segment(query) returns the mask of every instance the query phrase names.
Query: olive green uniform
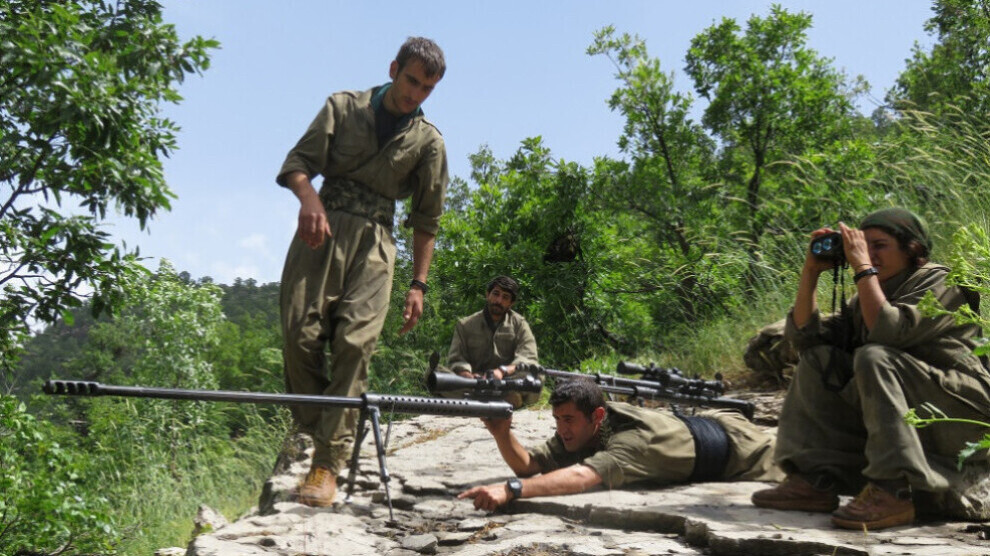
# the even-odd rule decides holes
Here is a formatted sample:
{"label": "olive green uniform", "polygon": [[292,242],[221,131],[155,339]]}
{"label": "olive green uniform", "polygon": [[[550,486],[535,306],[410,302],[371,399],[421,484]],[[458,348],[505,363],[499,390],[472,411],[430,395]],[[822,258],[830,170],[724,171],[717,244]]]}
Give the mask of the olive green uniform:
{"label": "olive green uniform", "polygon": [[[537,344],[527,321],[517,312],[509,310],[498,323],[492,323],[486,309],[463,318],[457,322],[448,355],[448,365],[449,372],[458,373],[466,371],[478,374],[506,365],[538,364]],[[524,393],[520,397],[508,400],[516,406],[532,404],[539,400],[539,393]],[[517,370],[509,378],[517,379],[526,376],[522,371]],[[464,392],[446,392],[445,397],[460,397]],[[444,373],[447,369],[439,369]]]}
{"label": "olive green uniform", "polygon": [[536,364],[538,355],[536,341],[526,320],[516,312],[510,310],[506,312],[502,320],[495,325],[494,329],[490,326],[484,310],[458,320],[448,354],[448,365],[452,372],[458,373],[464,371],[480,373],[497,368],[502,365]]}
{"label": "olive green uniform", "polygon": [[[690,431],[682,420],[669,411],[637,407],[623,402],[606,402],[606,416],[599,433],[592,445],[575,452],[568,452],[556,434],[543,445],[529,450],[530,457],[538,464],[542,473],[577,464],[587,465],[601,476],[606,488],[616,488],[630,483],[645,482],[661,485],[686,482],[694,469],[696,456],[694,440]],[[784,476],[773,462],[774,437],[748,421],[737,412],[729,410],[708,410],[699,412],[698,416],[714,419],[724,428],[730,443],[729,457],[722,476],[722,480],[744,480],[767,481],[779,480]]]}
{"label": "olive green uniform", "polygon": [[[985,430],[973,425],[939,424],[918,430],[903,421],[908,410],[929,402],[951,417],[986,421],[990,416],[990,375],[972,351],[980,331],[975,325],[957,324],[951,316],[923,317],[916,304],[930,291],[944,308],[954,310],[970,300],[962,289],[945,285],[947,267],[931,264],[905,271],[882,284],[887,301],[871,331],[865,327],[857,295],[848,302],[846,329],[850,335],[851,354],[840,349],[840,315],[821,316],[816,312],[802,329],[795,326],[791,313],[784,333],[801,355],[781,413],[775,458],[786,472],[829,473],[853,491],[866,479],[879,481],[907,479],[915,492],[935,493],[960,486],[966,476],[986,472],[988,459],[984,450],[969,459],[962,473],[956,469],[957,455],[967,442],[980,440]],[[963,516],[990,515],[990,500],[964,499],[955,501],[963,506],[948,510]]]}
{"label": "olive green uniform", "polygon": [[[368,365],[389,306],[396,247],[392,232],[396,200],[412,197],[405,226],[433,235],[437,233],[448,176],[445,147],[440,132],[418,111],[400,120],[393,137],[380,146],[375,132],[375,110],[382,101],[381,87],[362,92],[342,92],[332,95],[286,158],[276,180],[284,187],[287,174],[300,170],[311,178],[320,173],[324,178],[319,194],[326,208],[332,236],[314,251],[296,235],[291,242],[280,283],[286,388],[291,393],[357,396],[366,391]],[[352,441],[358,413],[354,409],[295,407],[292,412],[300,429],[313,435],[316,447],[313,462],[339,472]],[[325,350],[330,343],[329,369]]]}

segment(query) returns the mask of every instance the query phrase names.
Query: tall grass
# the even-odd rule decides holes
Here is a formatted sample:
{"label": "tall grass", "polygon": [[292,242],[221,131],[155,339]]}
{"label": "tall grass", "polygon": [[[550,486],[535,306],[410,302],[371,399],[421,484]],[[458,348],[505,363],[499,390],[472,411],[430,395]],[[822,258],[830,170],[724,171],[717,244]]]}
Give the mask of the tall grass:
{"label": "tall grass", "polygon": [[148,460],[159,463],[143,468],[128,469],[126,476],[103,476],[107,488],[106,495],[112,502],[117,523],[125,524],[123,531],[125,538],[120,547],[120,554],[146,555],[166,546],[187,546],[193,531],[193,520],[200,504],[206,504],[232,520],[241,516],[256,504],[263,484],[269,476],[288,427],[289,420],[287,410],[266,421],[254,413],[246,412],[245,435],[235,439],[209,438],[193,453],[185,453],[174,459],[175,465],[164,465],[160,463],[171,459],[153,450]]}
{"label": "tall grass", "polygon": [[[664,352],[642,355],[659,363],[708,376],[720,371],[729,379],[743,379],[748,373],[741,359],[748,340],[764,325],[783,318],[792,303],[810,230],[843,219],[854,223],[874,209],[897,205],[909,208],[926,219],[934,246],[931,257],[934,262],[967,261],[976,266],[969,269],[983,278],[990,275],[990,259],[975,257],[978,246],[961,253],[952,236],[962,227],[973,226],[986,232],[983,237],[990,237],[990,118],[950,109],[938,117],[919,111],[904,112],[892,132],[839,170],[834,157],[811,155],[790,162],[794,169],[790,178],[803,187],[803,192],[775,202],[781,205],[780,232],[765,241],[756,289],[738,297],[725,313],[702,322],[675,329],[663,338]],[[990,284],[970,283],[982,292],[985,302],[980,306],[984,320],[990,312]],[[831,294],[831,278],[820,280],[819,302],[825,311]],[[808,193],[819,196],[818,210],[799,205],[813,201]],[[847,280],[847,297],[855,293],[851,280]],[[802,222],[793,215],[803,215],[809,222]]]}

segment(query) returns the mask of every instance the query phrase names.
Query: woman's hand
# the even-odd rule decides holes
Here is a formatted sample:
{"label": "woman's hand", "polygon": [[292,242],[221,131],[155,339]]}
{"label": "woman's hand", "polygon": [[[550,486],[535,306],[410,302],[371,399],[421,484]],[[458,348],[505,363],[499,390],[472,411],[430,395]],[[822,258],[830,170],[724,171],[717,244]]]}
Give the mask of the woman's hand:
{"label": "woman's hand", "polygon": [[839,226],[843,240],[843,247],[846,259],[850,267],[854,273],[858,272],[872,265],[864,232],[855,228],[851,228],[840,222]]}

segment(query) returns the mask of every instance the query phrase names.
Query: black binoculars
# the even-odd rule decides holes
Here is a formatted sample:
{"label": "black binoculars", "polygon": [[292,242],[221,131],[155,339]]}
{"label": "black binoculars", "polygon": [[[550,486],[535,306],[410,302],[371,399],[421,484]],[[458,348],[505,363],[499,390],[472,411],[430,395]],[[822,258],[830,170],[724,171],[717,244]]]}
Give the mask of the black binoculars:
{"label": "black binoculars", "polygon": [[842,242],[842,235],[838,232],[833,232],[818,237],[812,240],[810,246],[810,251],[813,256],[821,260],[833,261],[837,263],[844,261],[844,252]]}

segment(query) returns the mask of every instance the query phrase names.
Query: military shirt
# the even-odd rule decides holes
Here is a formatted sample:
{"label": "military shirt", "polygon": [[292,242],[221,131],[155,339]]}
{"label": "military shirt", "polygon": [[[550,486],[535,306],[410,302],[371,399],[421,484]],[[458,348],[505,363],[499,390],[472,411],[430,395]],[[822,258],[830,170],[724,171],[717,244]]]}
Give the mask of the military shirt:
{"label": "military shirt", "polygon": [[529,325],[525,319],[515,311],[509,310],[494,330],[490,329],[483,310],[457,321],[448,356],[448,365],[451,371],[457,373],[464,371],[479,373],[496,368],[501,365],[536,364],[538,360],[537,345]]}
{"label": "military shirt", "polygon": [[[903,351],[935,368],[956,370],[977,378],[990,390],[990,375],[973,352],[977,339],[981,334],[979,327],[972,324],[957,324],[951,314],[933,317],[923,316],[917,305],[927,292],[931,291],[938,303],[947,310],[953,311],[966,304],[975,293],[968,293],[956,286],[949,286],[944,282],[949,269],[941,265],[930,263],[920,267],[905,270],[881,285],[888,303],[881,310],[872,330],[866,327],[857,294],[847,301],[847,319],[844,327],[851,336],[851,349],[870,343],[883,345]],[[791,310],[785,329],[785,337],[790,340],[798,351],[822,344],[841,346],[842,314],[821,315],[816,310],[803,328],[796,328]]]}
{"label": "military shirt", "polygon": [[323,190],[331,183],[358,184],[372,193],[389,200],[412,198],[405,226],[434,235],[438,231],[448,179],[446,151],[440,131],[420,113],[409,118],[384,145],[379,145],[375,128],[375,117],[372,97],[379,87],[362,92],[346,91],[337,93],[329,97],[302,137],[288,154],[278,174],[277,182],[285,187],[287,173],[302,171],[311,179],[318,173],[324,176]]}
{"label": "military shirt", "polygon": [[598,436],[590,445],[576,452],[567,452],[557,433],[542,446],[529,450],[530,455],[538,464],[543,473],[580,463],[589,467],[601,476],[605,485],[611,488],[638,481],[649,481],[662,484],[686,481],[693,469],[695,456],[694,442],[686,425],[670,412],[638,407],[622,402],[606,402],[606,416]]}

